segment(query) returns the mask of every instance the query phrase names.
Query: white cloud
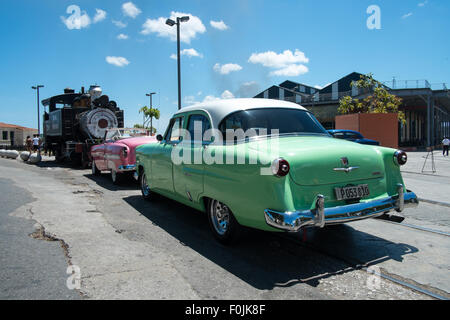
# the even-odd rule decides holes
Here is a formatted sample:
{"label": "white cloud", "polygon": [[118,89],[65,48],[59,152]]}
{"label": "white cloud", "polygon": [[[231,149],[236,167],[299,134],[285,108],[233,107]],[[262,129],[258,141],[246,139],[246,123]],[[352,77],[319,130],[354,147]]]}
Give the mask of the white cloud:
{"label": "white cloud", "polygon": [[242,68],[240,65],[231,63],[227,64],[221,65],[218,63],[217,63],[213,66],[213,70],[219,73],[224,75],[234,72],[242,70]]}
{"label": "white cloud", "polygon": [[194,104],[198,102],[196,101],[194,96],[185,96],[184,99],[184,104],[185,104],[189,105]]}
{"label": "white cloud", "polygon": [[118,35],[117,38],[117,39],[121,40],[125,40],[129,38],[128,35],[124,34],[123,35],[122,33]]}
{"label": "white cloud", "polygon": [[413,15],[413,13],[411,12],[408,13],[402,16],[402,19],[405,19]]}
{"label": "white cloud", "polygon": [[97,23],[104,20],[105,19],[107,15],[106,11],[99,9],[94,9],[96,10],[96,14],[93,19],[93,23]]}
{"label": "white cloud", "polygon": [[209,95],[205,97],[202,102],[208,102],[212,101],[219,100],[221,99],[212,95]]}
{"label": "white cloud", "polygon": [[123,67],[129,64],[130,63],[126,58],[122,57],[111,56],[107,56],[106,59],[107,63],[120,67]]}
{"label": "white cloud", "polygon": [[418,3],[419,8],[420,7],[424,7],[428,2],[428,0],[423,1],[425,2]]}
{"label": "white cloud", "polygon": [[122,10],[124,15],[132,18],[136,18],[142,11],[138,8],[131,2],[127,2],[122,5]]}
{"label": "white cloud", "polygon": [[229,90],[225,90],[221,95],[221,98],[224,99],[231,99],[235,98],[233,94],[233,92],[232,94]]}
{"label": "white cloud", "polygon": [[76,5],[71,5],[66,8],[66,13],[71,15],[67,18],[62,16],[60,17],[62,21],[66,26],[69,30],[77,29],[77,30],[88,27],[89,26],[91,22],[90,18],[85,11],[81,11],[80,7]]}
{"label": "white cloud", "polygon": [[278,70],[273,71],[268,75],[275,76],[291,76],[289,77],[298,76],[307,73],[309,70],[306,66],[293,64]]}
{"label": "white cloud", "polygon": [[[203,58],[203,54],[197,52],[195,49],[191,48],[189,49],[184,49],[180,51],[180,55],[184,55],[190,57],[196,57]],[[177,55],[176,54],[172,54],[170,57],[170,58],[175,60],[177,59]]]}
{"label": "white cloud", "polygon": [[[177,12],[171,12],[170,20],[176,21],[176,17],[189,16],[189,21],[185,22],[181,22],[180,33],[180,41],[186,43],[190,44],[190,41],[195,38],[199,34],[205,33],[206,29],[201,20],[197,17],[190,14],[183,13]],[[147,35],[152,33],[156,33],[160,37],[167,37],[172,41],[176,41],[177,37],[176,26],[170,26],[166,24],[167,17],[161,17],[156,19],[147,19],[145,23],[143,24],[141,34]]]}
{"label": "white cloud", "polygon": [[254,96],[261,91],[260,85],[255,81],[248,81],[250,82],[245,82],[241,84],[237,92],[238,96],[242,98],[249,98]]}
{"label": "white cloud", "polygon": [[211,19],[210,24],[211,26],[216,29],[221,30],[226,30],[230,28],[221,20],[222,21],[212,21]]}
{"label": "white cloud", "polygon": [[260,64],[265,67],[271,68],[273,69],[278,69],[269,73],[272,76],[296,76],[307,73],[309,70],[304,64],[309,62],[309,58],[306,57],[304,53],[296,49],[294,53],[290,50],[286,50],[282,53],[278,54],[272,51],[269,51],[261,53],[253,53],[249,58],[248,62],[255,64]]}
{"label": "white cloud", "polygon": [[255,64],[260,64],[266,67],[279,68],[283,68],[288,66],[292,64],[301,63],[308,63],[309,59],[305,55],[304,53],[296,49],[294,54],[291,50],[286,50],[282,53],[278,54],[272,51],[268,51],[263,53],[254,53],[249,57],[249,62]]}
{"label": "white cloud", "polygon": [[124,28],[128,25],[122,22],[123,21],[112,20],[112,23],[118,27],[120,28]]}
{"label": "white cloud", "polygon": [[230,90],[226,90],[222,93],[220,98],[213,95],[208,95],[204,97],[202,101],[197,101],[195,96],[191,95],[187,96],[184,97],[183,101],[185,105],[191,105],[199,103],[206,102],[214,101],[222,99],[232,99],[235,97],[232,92],[228,91]]}

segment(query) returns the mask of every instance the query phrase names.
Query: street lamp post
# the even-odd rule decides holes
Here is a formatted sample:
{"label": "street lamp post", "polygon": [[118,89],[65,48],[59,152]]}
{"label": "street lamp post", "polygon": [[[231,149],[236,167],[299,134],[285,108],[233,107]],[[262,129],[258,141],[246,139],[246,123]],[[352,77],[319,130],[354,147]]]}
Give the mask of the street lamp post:
{"label": "street lamp post", "polygon": [[[40,140],[40,113],[39,96],[39,89],[44,87],[44,85],[35,85],[37,86],[32,86],[32,89],[36,90],[37,94],[37,106],[38,130],[38,136]],[[38,146],[38,151],[40,155],[40,143]]]}
{"label": "street lamp post", "polygon": [[[156,94],[156,92],[151,92],[153,93],[148,93],[145,95],[150,97],[150,113],[152,109],[152,95]],[[153,130],[152,121],[152,117],[151,115],[150,122],[150,135],[153,136]],[[145,118],[145,115],[144,116]]]}
{"label": "street lamp post", "polygon": [[178,79],[178,108],[180,111],[181,107],[181,78],[180,57],[180,23],[189,21],[189,16],[185,16],[181,17],[176,17],[176,22],[170,19],[166,19],[166,24],[172,27],[172,26],[177,25],[177,59]]}

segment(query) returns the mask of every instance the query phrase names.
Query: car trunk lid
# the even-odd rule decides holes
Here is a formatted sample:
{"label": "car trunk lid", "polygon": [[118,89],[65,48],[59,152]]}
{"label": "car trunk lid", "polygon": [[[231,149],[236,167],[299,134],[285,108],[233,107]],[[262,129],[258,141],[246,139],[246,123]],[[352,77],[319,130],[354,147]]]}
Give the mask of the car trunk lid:
{"label": "car trunk lid", "polygon": [[[350,183],[356,181],[383,177],[384,170],[384,166],[380,151],[375,147],[337,139],[321,136],[298,136],[294,137],[280,137],[278,140],[278,155],[288,161],[290,165],[290,176],[295,183],[301,185],[322,185],[327,184]],[[273,152],[273,143],[271,153],[275,159],[277,152]],[[250,148],[261,147],[253,144]],[[266,143],[260,140],[257,144]],[[345,170],[353,167],[353,170]],[[269,139],[266,141],[273,141],[273,139]]]}

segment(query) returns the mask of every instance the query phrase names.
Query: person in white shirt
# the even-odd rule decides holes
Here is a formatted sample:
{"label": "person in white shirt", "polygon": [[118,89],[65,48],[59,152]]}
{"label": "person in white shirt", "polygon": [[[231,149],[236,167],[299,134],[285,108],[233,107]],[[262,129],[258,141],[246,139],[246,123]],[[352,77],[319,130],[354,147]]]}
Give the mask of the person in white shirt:
{"label": "person in white shirt", "polygon": [[38,135],[34,135],[34,138],[32,139],[33,143],[33,150],[36,151],[39,149],[40,143],[40,139]]}
{"label": "person in white shirt", "polygon": [[442,142],[443,146],[443,154],[444,156],[448,156],[449,152],[450,140],[446,137],[445,137]]}

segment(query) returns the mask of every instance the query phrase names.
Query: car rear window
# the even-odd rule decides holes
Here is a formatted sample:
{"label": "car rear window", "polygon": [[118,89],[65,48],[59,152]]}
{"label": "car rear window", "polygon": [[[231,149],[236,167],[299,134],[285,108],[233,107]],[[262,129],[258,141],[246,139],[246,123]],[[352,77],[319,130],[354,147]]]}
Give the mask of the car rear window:
{"label": "car rear window", "polygon": [[322,126],[311,113],[303,110],[284,108],[265,108],[261,109],[255,109],[239,111],[229,115],[223,119],[219,125],[219,129],[222,133],[225,140],[227,130],[233,130],[242,129],[244,132],[250,129],[254,129],[257,134],[263,132],[270,135],[274,130],[278,130],[280,135],[289,134],[321,134],[328,135],[327,131]]}

